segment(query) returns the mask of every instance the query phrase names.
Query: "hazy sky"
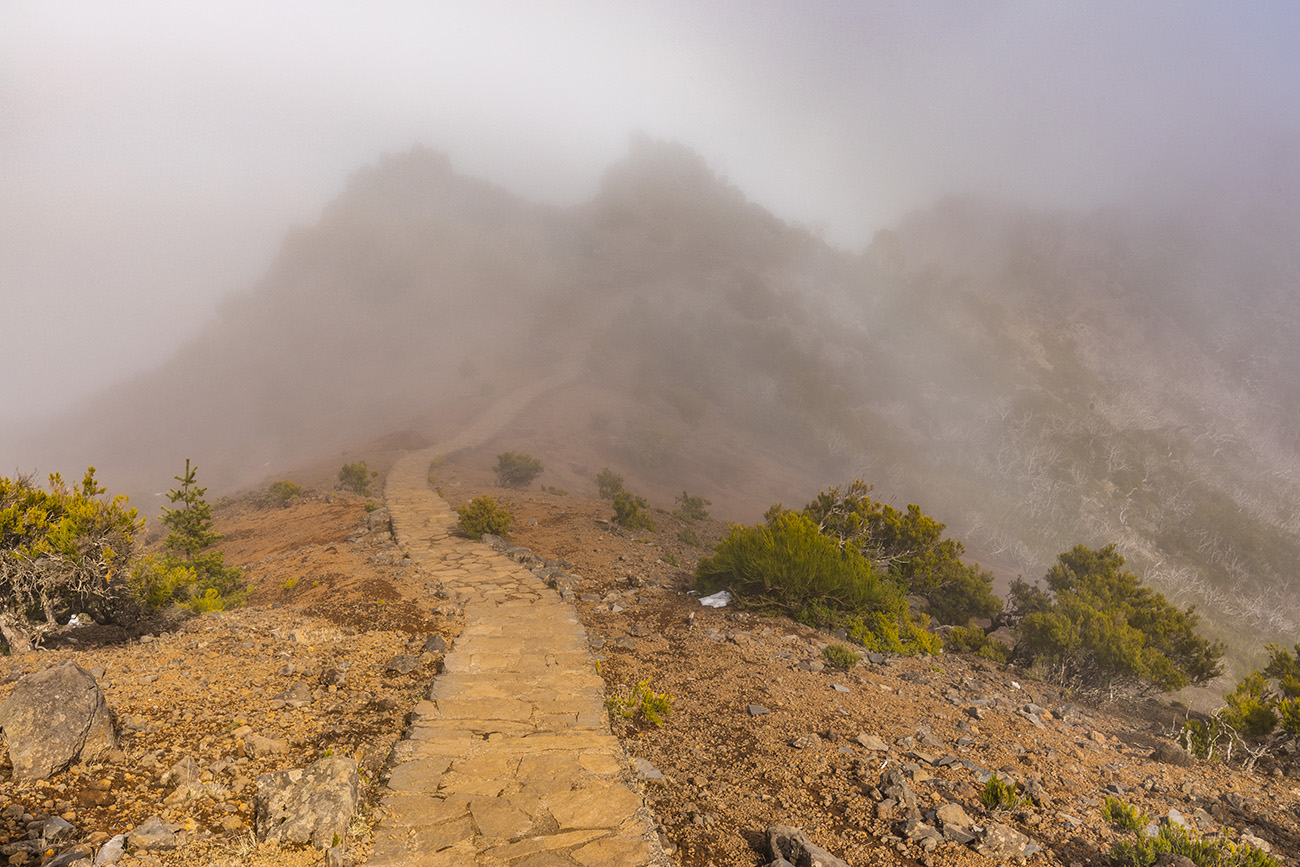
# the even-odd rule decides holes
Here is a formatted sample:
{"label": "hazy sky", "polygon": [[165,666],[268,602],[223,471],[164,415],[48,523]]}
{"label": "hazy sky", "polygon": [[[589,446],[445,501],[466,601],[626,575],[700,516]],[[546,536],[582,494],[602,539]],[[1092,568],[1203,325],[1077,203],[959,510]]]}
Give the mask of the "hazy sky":
{"label": "hazy sky", "polygon": [[634,129],[687,143],[758,201],[788,220],[824,226],[828,240],[856,249],[903,213],[956,189],[1045,204],[1090,207],[1133,195],[1166,196],[1262,161],[1300,138],[1300,3],[1098,2],[818,2],[814,0],[457,2],[75,2],[4,0],[0,4],[0,319],[6,369],[0,379],[0,424],[11,427],[69,404],[117,377],[154,365],[200,328],[224,294],[250,286],[265,268],[289,225],[310,223],[356,168],[418,141],[449,153],[455,166],[534,198],[564,203],[586,198]]}

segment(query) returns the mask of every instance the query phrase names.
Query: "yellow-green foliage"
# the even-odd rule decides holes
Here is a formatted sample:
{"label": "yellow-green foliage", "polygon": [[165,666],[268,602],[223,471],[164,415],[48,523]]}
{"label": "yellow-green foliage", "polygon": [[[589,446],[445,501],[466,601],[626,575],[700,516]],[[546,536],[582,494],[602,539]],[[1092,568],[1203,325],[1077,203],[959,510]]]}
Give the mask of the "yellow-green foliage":
{"label": "yellow-green foliage", "polygon": [[663,724],[667,715],[671,712],[672,696],[667,692],[657,693],[650,688],[648,678],[637,683],[629,697],[612,697],[607,699],[606,706],[611,714],[627,719],[647,722],[657,727]]}
{"label": "yellow-green foliage", "polygon": [[378,477],[378,472],[369,470],[364,460],[345,464],[341,468],[338,477],[340,487],[366,497],[374,496],[371,486],[372,480]]}
{"label": "yellow-green foliage", "polygon": [[458,508],[459,528],[470,538],[478,539],[487,534],[503,536],[508,533],[513,516],[508,510],[498,504],[497,500],[491,496],[483,495]]}
{"label": "yellow-green foliage", "polygon": [[1105,821],[1117,830],[1138,833],[1150,823],[1150,819],[1134,807],[1117,798],[1107,796],[1102,809],[1102,816]]}
{"label": "yellow-green foliage", "polygon": [[131,585],[137,596],[148,606],[155,609],[161,608],[174,602],[183,603],[191,598],[199,579],[194,568],[178,558],[162,554],[152,554],[141,558],[134,564],[131,575]]}
{"label": "yellow-green foliage", "polygon": [[826,662],[836,668],[847,671],[853,668],[861,659],[860,655],[847,646],[838,644],[831,644],[823,649],[822,655]]}
{"label": "yellow-green foliage", "polygon": [[993,811],[1016,809],[1022,801],[1017,791],[1015,784],[1008,781],[1004,781],[994,773],[986,782],[981,793],[981,801],[986,808]]}
{"label": "yellow-green foliage", "polygon": [[617,493],[624,491],[624,478],[605,467],[596,477],[599,496],[604,499],[613,500]]}
{"label": "yellow-green foliage", "polygon": [[187,458],[184,474],[174,477],[181,485],[166,495],[175,508],[165,508],[161,520],[171,531],[164,540],[165,558],[169,558],[166,568],[173,569],[177,563],[192,568],[196,574],[196,582],[190,595],[194,598],[208,598],[208,589],[215,589],[224,609],[240,604],[247,594],[242,585],[240,568],[225,566],[223,552],[212,547],[224,537],[213,529],[212,508],[204,497],[207,487],[197,486],[196,469]]}
{"label": "yellow-green foliage", "polygon": [[1162,861],[1162,856],[1177,855],[1185,857],[1196,867],[1279,867],[1276,859],[1246,843],[1234,843],[1222,832],[1202,837],[1173,822],[1163,822],[1152,837],[1145,834],[1150,821],[1134,808],[1112,798],[1107,798],[1102,811],[1103,817],[1119,831],[1131,833],[1135,839],[1118,842],[1111,850],[1109,860],[1112,867],[1151,867]]}
{"label": "yellow-green foliage", "polygon": [[646,512],[649,507],[646,500],[629,492],[620,490],[613,496],[613,504],[615,511],[615,522],[628,529],[643,529],[652,531],[656,529],[656,525]]}
{"label": "yellow-green foliage", "polygon": [[106,498],[106,491],[96,483],[93,467],[88,469],[79,486],[69,488],[58,474],[51,475],[48,493],[33,485],[28,477],[0,478],[0,616],[0,628],[11,651],[29,650],[72,613],[108,614],[126,593],[129,565],[134,549],[134,538],[143,525],[135,510],[128,507],[125,497]]}
{"label": "yellow-green foliage", "polygon": [[281,480],[271,484],[268,488],[268,492],[276,503],[281,506],[286,506],[289,502],[302,496],[303,490],[301,486],[289,480]]}
{"label": "yellow-green foliage", "polygon": [[943,637],[943,648],[951,652],[968,653],[1005,664],[1009,659],[1008,647],[998,642],[990,640],[982,629],[957,626],[948,630]]}
{"label": "yellow-green foliage", "polygon": [[774,515],[769,525],[733,526],[728,537],[718,545],[713,555],[700,561],[696,570],[697,584],[703,592],[730,589],[738,605],[773,614],[784,613],[815,627],[845,626],[851,638],[869,649],[895,653],[938,652],[940,645],[937,637],[911,621],[901,589],[877,569],[853,546],[840,547],[837,542],[820,532],[815,524],[802,513],[785,512]]}
{"label": "yellow-green foliage", "polygon": [[543,470],[542,461],[526,453],[509,451],[498,455],[495,470],[498,485],[502,487],[515,488],[526,488]]}

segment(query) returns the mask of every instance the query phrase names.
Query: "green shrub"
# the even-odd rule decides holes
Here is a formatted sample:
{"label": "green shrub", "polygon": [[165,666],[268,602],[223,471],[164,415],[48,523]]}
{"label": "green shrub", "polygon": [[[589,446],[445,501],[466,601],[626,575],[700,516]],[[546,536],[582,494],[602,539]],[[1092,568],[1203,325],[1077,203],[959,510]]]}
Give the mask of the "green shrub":
{"label": "green shrub", "polygon": [[691,521],[709,520],[710,516],[707,507],[712,504],[710,500],[698,495],[691,495],[684,489],[681,494],[676,497],[677,510],[674,514],[681,519]]}
{"label": "green shrub", "polygon": [[642,529],[652,531],[656,529],[655,524],[646,511],[649,507],[647,501],[643,498],[626,491],[618,491],[613,498],[613,504],[615,511],[614,521],[621,526],[628,529]]}
{"label": "green shrub", "polygon": [[[1115,867],[1154,867],[1165,855],[1180,855],[1188,858],[1195,867],[1279,867],[1277,859],[1248,844],[1231,842],[1225,834],[1219,833],[1203,837],[1196,835],[1180,825],[1170,822],[1161,823],[1154,836],[1146,836],[1147,822],[1133,821],[1130,814],[1137,814],[1134,809],[1121,804],[1122,819],[1116,827],[1134,834],[1134,839],[1119,842],[1110,850],[1109,861]],[[1106,816],[1113,799],[1108,798],[1102,816]],[[1146,816],[1138,816],[1137,820],[1145,820]]]}
{"label": "green shrub", "polygon": [[613,500],[618,493],[624,491],[624,477],[605,467],[596,477],[599,496],[604,499]]}
{"label": "green shrub", "polygon": [[680,560],[670,551],[664,551],[661,555],[661,559],[667,564],[674,567],[680,567]]}
{"label": "green shrub", "polygon": [[378,471],[370,471],[364,461],[343,464],[338,476],[340,487],[366,497],[374,496],[371,486],[372,480],[378,477]]}
{"label": "green shrub", "polygon": [[509,451],[498,455],[495,470],[498,485],[502,487],[520,489],[528,487],[535,478],[543,472],[542,462],[526,453]]}
{"label": "green shrub", "polygon": [[1105,691],[1175,690],[1191,684],[1203,684],[1220,673],[1224,647],[1200,637],[1194,630],[1199,618],[1192,607],[1182,611],[1165,602],[1164,596],[1143,586],[1135,574],[1121,569],[1125,559],[1111,545],[1095,551],[1080,545],[1061,555],[1045,577],[1051,595],[1018,580],[1012,586],[1013,615],[1019,620],[1017,658],[1028,665],[1039,664],[1057,673],[1056,678],[1068,686]]}
{"label": "green shrub", "polygon": [[788,512],[776,516],[770,525],[734,526],[712,556],[699,561],[696,571],[697,583],[703,592],[730,589],[738,605],[772,614],[786,614],[817,628],[845,627],[851,639],[871,650],[897,653],[938,652],[938,638],[910,620],[902,590],[851,546],[843,548],[819,531],[812,521],[802,514]]}
{"label": "green shrub", "polygon": [[[858,478],[843,491],[836,486],[822,492],[802,511],[820,530],[843,546],[854,547],[880,570],[886,572],[910,593],[927,597],[927,612],[942,624],[966,624],[971,618],[995,617],[1002,609],[1002,602],[992,591],[993,574],[962,562],[964,547],[960,542],[942,537],[945,525],[926,515],[913,503],[902,512],[887,504],[874,501],[869,495],[873,487]],[[769,509],[765,517],[769,520],[785,511],[779,503]]]}
{"label": "green shrub", "polygon": [[678,540],[687,545],[694,548],[699,548],[703,547],[703,541],[697,532],[693,529],[688,527],[680,530],[677,535]]}
{"label": "green shrub", "polygon": [[1102,811],[1102,816],[1105,821],[1117,830],[1138,834],[1150,824],[1150,819],[1134,807],[1117,798],[1106,796]]}
{"label": "green shrub", "polygon": [[292,500],[301,497],[304,489],[299,485],[289,480],[281,480],[271,484],[268,488],[269,493],[278,506],[284,507]]}
{"label": "green shrub", "polygon": [[193,567],[176,557],[162,554],[150,554],[137,560],[132,568],[130,582],[136,596],[150,608],[157,610],[173,603],[184,603],[194,595],[198,582],[198,576]]}
{"label": "green shrub", "polygon": [[650,688],[648,679],[638,682],[629,697],[610,697],[605,704],[612,715],[631,720],[646,722],[657,727],[662,726],[671,710],[672,697],[668,692],[656,693]]}
{"label": "green shrub", "polygon": [[994,773],[986,782],[981,793],[981,801],[985,808],[991,811],[1014,810],[1021,805],[1022,800],[1018,793],[1016,785],[1008,781],[1004,781]]}
{"label": "green shrub", "polygon": [[1008,649],[1003,644],[991,640],[982,629],[957,626],[948,630],[943,637],[944,650],[961,653],[969,653],[993,661],[1005,664],[1009,657]]}
{"label": "green shrub", "polygon": [[847,646],[838,644],[830,644],[822,650],[822,655],[826,662],[835,668],[845,671],[852,669],[862,659],[859,654]]}
{"label": "green shrub", "polygon": [[459,527],[470,538],[479,539],[486,534],[505,536],[508,532],[513,516],[509,511],[499,505],[495,498],[484,495],[473,499],[468,504],[458,507]]}

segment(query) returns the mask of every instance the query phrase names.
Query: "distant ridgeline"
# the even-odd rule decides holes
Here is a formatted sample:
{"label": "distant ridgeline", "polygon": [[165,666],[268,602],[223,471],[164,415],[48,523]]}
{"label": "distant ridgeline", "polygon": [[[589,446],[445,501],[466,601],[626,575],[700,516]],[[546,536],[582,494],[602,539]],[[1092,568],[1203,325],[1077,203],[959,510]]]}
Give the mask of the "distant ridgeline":
{"label": "distant ridgeline", "polygon": [[[859,477],[875,483],[880,499],[925,504],[1001,581],[1042,576],[1061,550],[1113,544],[1134,571],[1176,603],[1198,603],[1213,635],[1287,641],[1300,619],[1293,564],[1300,562],[1300,326],[1289,293],[1297,283],[1300,222],[1292,206],[1253,201],[1245,211],[1181,223],[1148,221],[1126,213],[1039,213],[968,199],[949,199],[883,233],[860,255],[836,249],[752,204],[686,147],[637,137],[591,201],[567,209],[539,205],[455,172],[445,157],[419,147],[359,172],[313,226],[291,231],[270,271],[170,362],[36,436],[20,460],[53,468],[95,463],[118,489],[159,476],[190,454],[227,485],[456,407],[489,405],[494,394],[578,360],[584,372],[573,388],[610,398],[544,432],[667,489],[722,490],[748,521],[776,499],[805,500],[822,487]],[[774,490],[750,461],[798,472],[803,490]]]}

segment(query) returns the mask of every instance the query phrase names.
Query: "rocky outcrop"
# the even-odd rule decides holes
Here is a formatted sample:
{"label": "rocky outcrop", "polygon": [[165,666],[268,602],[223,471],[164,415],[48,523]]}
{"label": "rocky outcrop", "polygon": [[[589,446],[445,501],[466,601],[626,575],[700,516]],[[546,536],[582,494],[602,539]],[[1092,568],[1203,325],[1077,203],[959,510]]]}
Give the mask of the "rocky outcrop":
{"label": "rocky outcrop", "polygon": [[265,774],[258,778],[255,801],[256,815],[256,832],[259,840],[298,844],[311,843],[318,848],[324,849],[336,846],[345,839],[348,826],[358,806],[359,782],[356,763],[352,758],[326,757],[304,768]]}
{"label": "rocky outcrop", "polygon": [[72,661],[66,662],[23,677],[0,709],[0,727],[6,736],[15,781],[47,779],[78,761],[98,758],[117,746],[110,710],[93,676]]}

